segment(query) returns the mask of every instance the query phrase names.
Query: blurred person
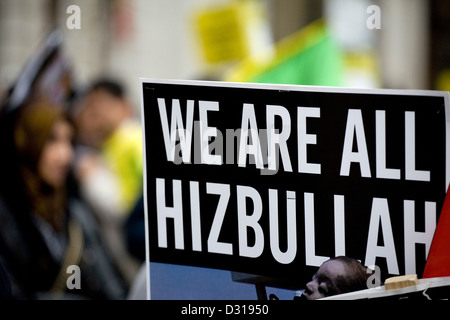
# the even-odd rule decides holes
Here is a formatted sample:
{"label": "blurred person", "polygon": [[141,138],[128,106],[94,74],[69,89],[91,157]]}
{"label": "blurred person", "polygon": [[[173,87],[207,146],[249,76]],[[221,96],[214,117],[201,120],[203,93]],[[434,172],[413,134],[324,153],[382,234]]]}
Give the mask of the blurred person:
{"label": "blurred person", "polygon": [[98,150],[100,157],[95,158],[91,152],[86,162],[81,162],[80,173],[82,177],[87,177],[90,170],[103,164],[116,178],[118,191],[118,202],[117,213],[124,215],[129,214],[142,192],[143,175],[142,142],[142,130],[139,122],[133,116],[133,109],[127,98],[123,85],[117,80],[104,78],[97,80],[87,89],[78,105],[75,119],[78,130],[78,137],[81,144]]}
{"label": "blurred person", "polygon": [[140,263],[144,263],[146,259],[145,228],[145,218],[144,197],[145,196],[141,195],[133,209],[127,218],[124,222],[123,228],[125,240],[126,247],[129,253]]}
{"label": "blurred person", "polygon": [[0,101],[3,101],[5,98],[7,91],[6,87],[3,83],[2,79],[0,79]]}
{"label": "blurred person", "polygon": [[0,264],[0,300],[7,300],[11,299],[11,285],[8,274],[7,273],[1,262]]}
{"label": "blurred person", "polygon": [[[14,116],[7,119],[12,122],[10,136],[12,143],[7,144],[3,135],[3,147],[14,146],[12,150],[3,150],[11,160],[8,168],[2,168],[3,173],[0,200],[0,261],[3,265],[11,283],[11,298],[16,299],[119,299],[126,297],[127,287],[103,243],[93,215],[77,195],[70,181],[71,168],[74,152],[72,144],[75,132],[73,124],[65,114],[62,108],[43,100],[31,102],[17,111]],[[68,289],[67,280],[69,276],[68,267],[74,265],[79,267],[80,287],[72,290]]]}
{"label": "blurred person", "polygon": [[133,116],[133,109],[127,98],[123,85],[115,79],[103,78],[92,83],[79,99],[73,112],[78,134],[77,139],[76,176],[80,182],[81,190],[84,197],[94,209],[99,219],[102,232],[111,251],[129,282],[133,281],[140,264],[129,251],[127,246],[123,228],[143,189],[142,130],[140,124]]}
{"label": "blurred person", "polygon": [[367,289],[367,280],[372,274],[371,270],[361,264],[358,260],[343,256],[336,256],[338,257],[331,258],[323,263],[313,277],[311,281],[306,284],[306,287],[300,299],[313,300],[320,299],[326,297],[360,290]]}

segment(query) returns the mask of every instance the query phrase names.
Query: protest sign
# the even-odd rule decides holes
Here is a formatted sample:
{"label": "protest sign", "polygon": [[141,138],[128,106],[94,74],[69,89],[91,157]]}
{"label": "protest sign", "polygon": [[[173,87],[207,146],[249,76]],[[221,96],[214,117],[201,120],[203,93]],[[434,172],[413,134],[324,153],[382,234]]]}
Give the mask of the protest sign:
{"label": "protest sign", "polygon": [[448,143],[448,92],[429,91],[346,89],[342,88],[193,81],[182,81],[142,79],[142,110],[145,146],[145,198],[149,261],[220,269],[267,276],[301,289],[317,268],[330,257],[344,255],[358,259],[366,266],[377,266],[385,276],[416,273],[421,277],[449,182]]}

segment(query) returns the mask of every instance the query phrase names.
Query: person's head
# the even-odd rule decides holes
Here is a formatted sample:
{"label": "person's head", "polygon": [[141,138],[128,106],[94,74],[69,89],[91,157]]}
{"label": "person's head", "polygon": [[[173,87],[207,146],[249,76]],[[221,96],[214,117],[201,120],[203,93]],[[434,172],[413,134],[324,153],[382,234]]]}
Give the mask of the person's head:
{"label": "person's head", "polygon": [[100,147],[105,140],[114,132],[123,121],[131,116],[132,110],[126,96],[123,85],[116,80],[106,79],[100,79],[92,84],[81,99],[75,120],[78,129],[79,139],[81,143],[95,147]]}
{"label": "person's head", "polygon": [[302,297],[310,300],[314,300],[335,295],[360,290],[367,289],[367,279],[371,274],[366,267],[361,264],[358,260],[343,256],[339,256],[325,261],[314,275],[311,281],[307,283],[304,291]]}
{"label": "person's head", "polygon": [[74,129],[71,123],[60,108],[41,102],[26,107],[21,113],[17,121],[14,134],[20,165],[37,176],[41,182],[52,188],[58,188],[65,184],[66,178],[69,171],[73,156],[73,151],[72,142],[74,135]]}
{"label": "person's head", "polygon": [[65,202],[66,185],[74,154],[72,144],[75,132],[72,123],[60,107],[43,102],[37,102],[23,108],[17,118],[14,129],[14,140],[18,164],[26,195],[32,211],[41,216],[48,221],[56,228],[61,223],[61,212]]}

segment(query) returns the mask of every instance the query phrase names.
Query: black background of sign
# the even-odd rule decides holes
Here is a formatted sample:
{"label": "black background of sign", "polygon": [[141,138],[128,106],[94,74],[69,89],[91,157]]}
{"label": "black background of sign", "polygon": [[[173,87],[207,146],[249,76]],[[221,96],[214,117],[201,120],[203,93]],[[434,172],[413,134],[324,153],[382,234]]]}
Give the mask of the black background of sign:
{"label": "black background of sign", "polygon": [[[150,254],[150,261],[200,266],[251,273],[287,280],[295,286],[302,287],[318,268],[305,266],[304,211],[303,192],[314,193],[315,219],[316,255],[334,257],[334,204],[333,195],[345,195],[345,227],[346,255],[364,262],[372,203],[374,197],[387,198],[400,274],[404,271],[403,200],[415,200],[416,232],[424,229],[424,201],[435,201],[438,217],[445,195],[446,152],[445,132],[445,110],[443,97],[424,95],[409,95],[348,92],[327,92],[280,90],[270,88],[218,87],[214,86],[149,83],[143,83],[143,115],[145,123],[147,190]],[[244,168],[238,167],[235,148],[234,164],[213,165],[195,164],[192,157],[192,164],[177,164],[167,161],[157,102],[157,98],[165,98],[168,120],[170,127],[172,99],[179,99],[185,124],[186,100],[195,100],[194,121],[198,121],[198,100],[219,101],[219,111],[208,112],[208,126],[217,128],[225,135],[226,129],[239,129],[241,125],[242,109],[244,102],[254,104],[258,129],[266,129],[266,105],[279,105],[288,109],[291,117],[291,133],[288,146],[293,172],[285,172],[282,163],[276,175],[261,175],[261,171],[250,163]],[[259,258],[239,257],[238,252],[236,185],[250,186],[258,190],[263,202],[263,216],[259,222],[264,231],[265,250]],[[297,254],[295,260],[287,265],[280,264],[272,257],[269,244],[268,205],[268,189],[277,189],[280,225],[280,243],[283,244],[283,233],[286,229],[285,208],[287,190],[296,192],[297,224]],[[156,221],[156,178],[165,178],[167,206],[172,202],[172,179],[182,180],[185,249],[180,251],[174,248],[173,224],[168,220],[168,248],[158,248]],[[359,164],[352,164],[349,177],[340,176],[340,169],[348,109],[361,109],[362,113],[371,171],[371,178],[361,177]],[[229,184],[231,193],[219,241],[233,243],[233,256],[207,252],[207,240],[219,196],[206,194],[206,182]],[[298,173],[297,152],[297,110],[299,106],[320,108],[320,118],[307,118],[307,133],[317,134],[317,145],[308,145],[308,163],[321,163],[321,175]],[[416,170],[430,170],[431,182],[405,181],[404,147],[405,111],[415,111],[416,141]],[[375,110],[386,110],[386,168],[401,168],[401,180],[376,179],[375,158]],[[202,252],[192,252],[190,222],[189,181],[199,181],[202,236]],[[416,245],[417,267],[419,278],[425,264],[421,259],[425,253],[424,245]],[[388,276],[385,258],[377,258],[376,263],[381,269],[384,277]]]}

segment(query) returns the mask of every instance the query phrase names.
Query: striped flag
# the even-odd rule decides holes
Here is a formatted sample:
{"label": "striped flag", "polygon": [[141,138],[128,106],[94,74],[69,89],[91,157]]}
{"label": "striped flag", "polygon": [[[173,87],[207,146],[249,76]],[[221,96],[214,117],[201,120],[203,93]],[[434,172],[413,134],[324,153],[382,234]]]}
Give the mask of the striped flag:
{"label": "striped flag", "polygon": [[448,191],[444,203],[435,232],[423,274],[423,278],[441,277],[450,276],[450,197]]}

